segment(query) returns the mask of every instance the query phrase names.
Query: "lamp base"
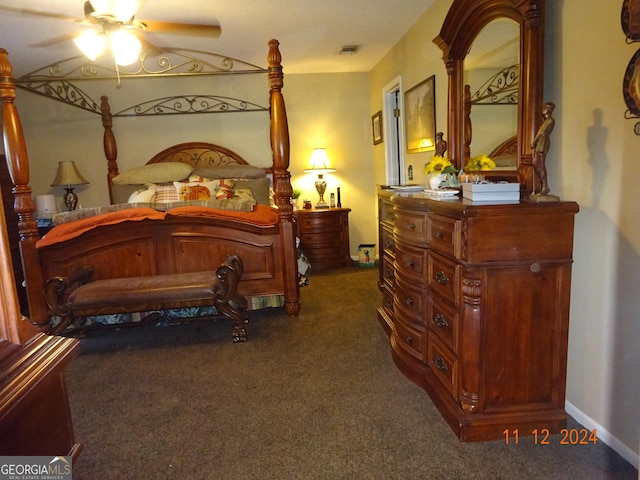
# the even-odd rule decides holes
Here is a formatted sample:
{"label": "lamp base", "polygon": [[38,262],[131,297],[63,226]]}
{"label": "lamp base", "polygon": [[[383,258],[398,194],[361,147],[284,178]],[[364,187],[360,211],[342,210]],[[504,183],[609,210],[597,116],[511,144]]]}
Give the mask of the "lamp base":
{"label": "lamp base", "polygon": [[72,211],[76,209],[78,202],[78,198],[74,191],[74,187],[67,186],[69,187],[65,187],[66,192],[64,196],[64,202],[68,210]]}
{"label": "lamp base", "polygon": [[330,208],[328,204],[325,201],[321,200],[315,205],[315,209],[326,209]]}

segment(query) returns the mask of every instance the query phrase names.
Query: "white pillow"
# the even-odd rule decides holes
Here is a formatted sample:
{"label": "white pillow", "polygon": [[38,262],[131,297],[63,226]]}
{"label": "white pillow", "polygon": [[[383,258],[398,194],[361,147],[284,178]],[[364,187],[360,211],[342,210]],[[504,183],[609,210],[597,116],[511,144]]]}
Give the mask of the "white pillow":
{"label": "white pillow", "polygon": [[157,192],[155,188],[147,188],[149,189],[144,189],[136,191],[128,199],[127,203],[152,203]]}

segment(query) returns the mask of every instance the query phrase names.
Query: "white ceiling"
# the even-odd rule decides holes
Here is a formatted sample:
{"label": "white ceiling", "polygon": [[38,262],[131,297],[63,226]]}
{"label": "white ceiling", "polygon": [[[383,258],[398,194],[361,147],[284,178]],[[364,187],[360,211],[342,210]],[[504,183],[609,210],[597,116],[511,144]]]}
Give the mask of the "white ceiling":
{"label": "white ceiling", "polygon": [[[267,43],[273,37],[280,41],[285,73],[358,72],[367,72],[378,62],[432,4],[435,0],[229,0],[147,0],[135,17],[140,19],[195,23],[220,24],[223,33],[217,39],[170,35],[148,34],[146,38],[158,46],[210,51],[240,59],[266,67]],[[86,28],[71,21],[0,11],[0,48],[6,49],[17,77],[59,60],[75,56],[79,53],[72,41],[68,41],[45,47],[30,47],[29,45]],[[83,19],[83,0],[0,0],[2,6],[36,10]],[[351,55],[338,55],[342,45],[362,44],[359,54]]]}

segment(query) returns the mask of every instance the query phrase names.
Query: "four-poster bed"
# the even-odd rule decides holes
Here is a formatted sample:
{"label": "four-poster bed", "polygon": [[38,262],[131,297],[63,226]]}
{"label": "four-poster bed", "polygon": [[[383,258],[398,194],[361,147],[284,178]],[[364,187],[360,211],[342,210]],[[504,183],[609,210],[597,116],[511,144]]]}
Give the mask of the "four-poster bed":
{"label": "four-poster bed", "polygon": [[[250,299],[265,296],[282,296],[286,313],[295,317],[300,311],[295,230],[290,199],[292,191],[289,170],[289,137],[285,105],[282,93],[283,75],[278,41],[272,39],[269,43],[268,66],[269,94],[269,111],[271,145],[273,164],[268,171],[272,178],[275,209],[256,202],[251,211],[233,212],[209,207],[215,199],[202,203],[190,202],[176,209],[176,205],[131,205],[79,221],[85,223],[81,233],[53,241],[57,229],[70,229],[69,224],[57,226],[41,240],[36,226],[25,141],[13,100],[17,86],[101,115],[104,129],[104,148],[107,164],[110,203],[115,203],[114,179],[124,174],[118,170],[116,140],[112,129],[113,117],[130,115],[143,110],[158,114],[203,112],[169,111],[167,107],[132,108],[112,116],[107,98],[103,97],[99,106],[67,78],[45,78],[39,74],[13,79],[7,51],[0,51],[2,69],[3,133],[6,158],[14,185],[15,209],[19,218],[20,245],[28,302],[30,322],[43,331],[50,332],[51,311],[43,293],[47,280],[56,277],[67,277],[77,268],[90,265],[94,280],[188,273],[205,269],[214,270],[228,255],[238,254],[244,266],[238,293]],[[195,169],[205,166],[226,168],[249,163],[230,149],[206,142],[188,142],[164,150],[153,157],[147,164],[184,163]],[[200,105],[213,106],[211,111],[229,111],[230,103],[226,97],[198,97]],[[153,218],[134,217],[141,206],[154,208],[159,214]],[[233,183],[250,182],[244,186],[255,193],[250,180],[235,177]],[[253,109],[255,105],[239,101],[240,108]],[[124,215],[129,217],[124,221],[114,221],[112,217]],[[225,176],[214,176],[219,186]],[[191,105],[196,101],[192,97],[184,101]],[[118,72],[119,77],[126,78],[127,72]],[[154,305],[144,305],[146,311]]]}

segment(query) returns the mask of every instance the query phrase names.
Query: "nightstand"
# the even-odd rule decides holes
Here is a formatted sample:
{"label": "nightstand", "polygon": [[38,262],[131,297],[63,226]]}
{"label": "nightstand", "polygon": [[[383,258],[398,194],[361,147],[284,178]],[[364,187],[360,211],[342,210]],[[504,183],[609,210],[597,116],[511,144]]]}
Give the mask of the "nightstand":
{"label": "nightstand", "polygon": [[312,209],[308,210],[300,209],[293,213],[297,224],[297,230],[302,250],[310,261],[312,270],[320,271],[338,267],[351,266],[353,262],[350,256],[348,215],[351,209],[347,208],[331,208],[327,209]]}

